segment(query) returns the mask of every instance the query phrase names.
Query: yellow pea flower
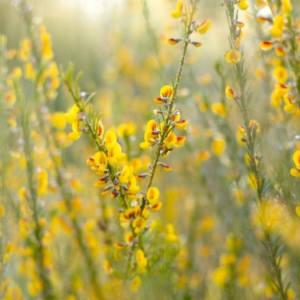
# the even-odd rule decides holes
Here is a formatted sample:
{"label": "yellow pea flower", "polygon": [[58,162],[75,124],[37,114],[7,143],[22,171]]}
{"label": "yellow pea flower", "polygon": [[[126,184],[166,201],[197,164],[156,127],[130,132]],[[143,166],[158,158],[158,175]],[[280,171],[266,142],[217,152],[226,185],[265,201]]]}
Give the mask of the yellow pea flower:
{"label": "yellow pea flower", "polygon": [[77,121],[78,121],[78,114],[80,111],[79,107],[77,105],[73,105],[68,111],[68,112],[64,114],[64,116],[66,120],[66,122],[71,124]]}
{"label": "yellow pea flower", "polygon": [[236,95],[234,91],[231,87],[227,86],[225,90],[226,97],[230,99],[232,99],[236,98]]}
{"label": "yellow pea flower", "polygon": [[172,10],[171,12],[171,16],[174,18],[180,18],[182,16],[183,6],[184,6],[182,1],[180,0],[177,3],[177,5],[176,10]]}
{"label": "yellow pea flower", "polygon": [[215,155],[219,156],[223,155],[223,154],[225,151],[226,147],[226,143],[224,139],[222,138],[217,138],[212,141],[211,146],[212,150]]}
{"label": "yellow pea flower", "polygon": [[140,277],[139,276],[135,276],[133,280],[131,281],[130,288],[132,292],[137,292],[141,284],[141,282],[142,282]]}
{"label": "yellow pea flower", "polygon": [[201,23],[201,24],[197,26],[195,30],[199,33],[202,34],[206,33],[210,28],[211,27],[211,23],[210,20],[205,20],[205,21]]}
{"label": "yellow pea flower", "polygon": [[244,10],[245,10],[250,6],[247,4],[247,0],[240,0],[237,4],[239,8],[239,9]]}
{"label": "yellow pea flower", "polygon": [[241,59],[241,55],[239,51],[235,49],[230,49],[232,50],[227,51],[226,56],[225,56],[228,63],[230,63],[234,65],[234,64],[238,63]]}
{"label": "yellow pea flower", "polygon": [[150,187],[147,192],[147,198],[149,202],[151,205],[155,205],[158,201],[158,200],[160,193],[158,188],[154,187]]}

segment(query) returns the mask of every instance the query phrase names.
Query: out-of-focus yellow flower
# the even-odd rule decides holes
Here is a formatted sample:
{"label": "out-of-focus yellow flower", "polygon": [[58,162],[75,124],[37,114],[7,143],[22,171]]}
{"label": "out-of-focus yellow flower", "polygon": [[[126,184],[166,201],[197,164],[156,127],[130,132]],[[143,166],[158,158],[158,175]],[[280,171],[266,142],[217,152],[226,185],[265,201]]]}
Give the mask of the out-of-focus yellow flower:
{"label": "out-of-focus yellow flower", "polygon": [[239,9],[244,10],[245,10],[250,6],[247,4],[247,0],[240,0],[237,4],[239,8]]}
{"label": "out-of-focus yellow flower", "polygon": [[207,150],[202,150],[204,151],[200,151],[197,155],[197,158],[199,162],[205,161],[209,159],[210,157],[210,152]]}
{"label": "out-of-focus yellow flower", "polygon": [[230,270],[226,267],[220,267],[214,271],[212,277],[215,284],[220,287],[224,287],[228,281],[230,277]]}
{"label": "out-of-focus yellow flower", "polygon": [[46,171],[46,170],[41,169],[38,173],[38,177],[37,179],[38,183],[38,187],[37,191],[39,195],[45,195],[47,193],[48,181],[48,175]]}
{"label": "out-of-focus yellow flower", "polygon": [[281,95],[275,91],[274,90],[271,94],[271,98],[270,103],[272,107],[280,107],[282,100]]}
{"label": "out-of-focus yellow flower", "polygon": [[139,276],[135,276],[133,280],[131,281],[130,288],[132,292],[137,292],[141,284],[141,282],[142,282],[140,277]]}
{"label": "out-of-focus yellow flower", "polygon": [[24,67],[25,69],[25,78],[31,80],[35,80],[37,73],[32,64],[33,63],[27,62]]}
{"label": "out-of-focus yellow flower", "polygon": [[273,21],[273,28],[270,29],[270,34],[273,36],[271,37],[277,38],[281,36],[284,30],[285,22],[284,16],[282,15],[277,15]]}
{"label": "out-of-focus yellow flower", "polygon": [[183,6],[183,1],[179,0],[177,3],[177,5],[176,10],[172,10],[171,12],[171,16],[174,18],[180,18],[182,15],[183,8],[184,4]]}
{"label": "out-of-focus yellow flower", "polygon": [[291,168],[290,170],[290,174],[294,177],[300,177],[300,169],[295,168]]}
{"label": "out-of-focus yellow flower", "polygon": [[103,267],[106,273],[108,274],[112,274],[113,270],[109,261],[108,260],[104,260]]}
{"label": "out-of-focus yellow flower", "polygon": [[288,77],[288,73],[286,69],[287,68],[281,67],[283,66],[279,66],[275,68],[273,72],[274,77],[276,78],[279,83],[284,84],[286,81]]}
{"label": "out-of-focus yellow flower", "polygon": [[295,96],[284,95],[283,99],[285,103],[284,110],[285,112],[290,113],[294,113],[298,107],[295,97]]}
{"label": "out-of-focus yellow flower", "polygon": [[64,129],[66,125],[66,121],[65,116],[63,112],[56,112],[51,115],[50,120],[51,124],[57,128],[57,129],[62,130]]}
{"label": "out-of-focus yellow flower", "polygon": [[168,42],[170,45],[175,45],[183,40],[180,38],[170,38],[169,37]]}
{"label": "out-of-focus yellow flower", "polygon": [[15,102],[16,100],[16,96],[14,92],[12,91],[7,91],[9,92],[5,92],[3,98],[5,102],[8,106],[12,106]]}
{"label": "out-of-focus yellow flower", "polygon": [[205,21],[201,23],[201,24],[197,26],[195,30],[199,33],[202,34],[206,33],[210,28],[211,27],[211,23],[210,20],[205,20]]}
{"label": "out-of-focus yellow flower", "polygon": [[166,240],[170,242],[174,243],[178,241],[178,237],[175,233],[175,232],[174,228],[172,224],[167,224],[165,229],[166,235]]}
{"label": "out-of-focus yellow flower", "polygon": [[300,206],[297,206],[295,209],[295,211],[298,217],[300,217]]}
{"label": "out-of-focus yellow flower", "polygon": [[237,259],[235,255],[231,253],[225,253],[220,256],[219,261],[220,265],[227,266],[233,265],[235,264]]}
{"label": "out-of-focus yellow flower", "polygon": [[212,104],[211,108],[213,113],[220,116],[224,118],[227,116],[226,108],[225,108],[224,104],[220,103],[215,103],[213,104]]}
{"label": "out-of-focus yellow flower", "polygon": [[293,155],[293,162],[294,162],[297,169],[300,169],[300,150],[297,150]]}
{"label": "out-of-focus yellow flower", "polygon": [[144,252],[140,249],[139,248],[136,252],[136,261],[138,269],[138,272],[143,273],[146,271],[147,263],[147,258],[145,256]]}
{"label": "out-of-focus yellow flower", "polygon": [[252,189],[257,190],[258,187],[256,177],[254,173],[250,173],[247,180],[248,182],[248,183]]}
{"label": "out-of-focus yellow flower", "polygon": [[119,136],[123,138],[127,136],[127,137],[135,134],[136,130],[136,127],[134,123],[124,123],[126,124],[122,124],[119,126],[117,131]]}
{"label": "out-of-focus yellow flower", "polygon": [[17,52],[16,49],[9,49],[8,51],[7,49],[6,55],[6,59],[9,60],[13,59]]}
{"label": "out-of-focus yellow flower", "polygon": [[28,39],[23,39],[20,43],[20,50],[18,52],[19,59],[22,61],[28,61],[31,55],[31,41]]}
{"label": "out-of-focus yellow flower", "polygon": [[224,154],[226,147],[226,143],[224,139],[220,137],[214,139],[211,144],[211,148],[214,154],[218,156],[220,156]]}
{"label": "out-of-focus yellow flower", "polygon": [[40,46],[42,55],[44,59],[49,60],[53,58],[54,54],[52,50],[52,43],[50,34],[49,34],[44,26],[43,25],[40,29],[40,38],[41,42]]}
{"label": "out-of-focus yellow flower", "polygon": [[274,44],[274,42],[272,41],[264,41],[260,43],[260,48],[265,51],[267,51],[273,48]]}
{"label": "out-of-focus yellow flower", "polygon": [[0,217],[1,219],[4,215],[5,217],[6,211],[5,207],[1,204],[0,205]]}
{"label": "out-of-focus yellow flower", "polygon": [[227,86],[225,90],[226,97],[230,99],[232,99],[236,98],[236,95],[234,91],[231,87]]}
{"label": "out-of-focus yellow flower", "polygon": [[275,49],[275,53],[278,57],[282,57],[286,55],[287,53],[287,52],[283,47],[279,46],[278,45]]}
{"label": "out-of-focus yellow flower", "polygon": [[227,51],[226,56],[225,56],[228,63],[230,63],[234,65],[234,64],[238,63],[241,59],[241,55],[239,51],[235,49],[230,49],[232,50]]}
{"label": "out-of-focus yellow flower", "polygon": [[291,89],[291,87],[287,85],[279,83],[276,83],[274,86],[275,90],[279,95],[283,96],[289,93]]}

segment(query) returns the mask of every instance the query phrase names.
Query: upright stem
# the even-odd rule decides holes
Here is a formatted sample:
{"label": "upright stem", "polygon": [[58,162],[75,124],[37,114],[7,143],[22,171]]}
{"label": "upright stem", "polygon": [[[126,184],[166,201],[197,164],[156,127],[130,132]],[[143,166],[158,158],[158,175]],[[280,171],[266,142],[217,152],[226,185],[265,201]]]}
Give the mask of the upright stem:
{"label": "upright stem", "polygon": [[[268,252],[268,256],[272,267],[271,272],[278,294],[282,300],[287,300],[287,292],[284,288],[281,272],[280,263],[280,258],[277,260],[277,248],[272,241],[270,231],[266,223],[266,210],[265,205],[266,201],[263,190],[264,188],[264,182],[259,169],[259,165],[257,162],[257,157],[255,149],[255,145],[257,125],[250,125],[250,120],[247,102],[246,77],[246,73],[243,69],[244,60],[242,52],[241,57],[241,61],[233,65],[240,94],[236,101],[239,105],[242,115],[246,132],[246,142],[250,159],[250,166],[255,178],[259,212],[260,212],[260,219],[263,230],[266,243],[266,248]],[[236,26],[235,19],[234,5],[233,1],[228,1],[226,5],[226,10],[230,32],[230,41],[232,48],[235,43],[236,39],[239,38],[239,32]]]}

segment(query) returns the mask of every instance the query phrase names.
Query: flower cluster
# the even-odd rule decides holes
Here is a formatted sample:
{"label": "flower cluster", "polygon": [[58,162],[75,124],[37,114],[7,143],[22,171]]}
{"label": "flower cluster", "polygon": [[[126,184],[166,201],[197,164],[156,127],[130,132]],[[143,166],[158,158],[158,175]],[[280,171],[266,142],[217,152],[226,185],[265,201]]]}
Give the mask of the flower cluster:
{"label": "flower cluster", "polygon": [[[176,9],[171,11],[171,16],[174,18],[180,18],[181,22],[185,25],[186,29],[189,21],[189,19],[192,15],[186,11],[186,7],[181,0],[178,0]],[[189,36],[191,33],[196,32],[200,34],[204,34],[210,29],[211,25],[211,24],[210,20],[206,20],[201,23],[202,24],[198,24],[193,20],[192,24],[193,25],[188,28],[188,32],[185,33]],[[175,45],[184,40],[183,38],[169,38],[167,42],[171,45]],[[196,47],[201,47],[202,43],[198,41],[193,41],[189,38],[184,41],[195,46]]]}
{"label": "flower cluster", "polygon": [[275,80],[273,91],[271,95],[271,106],[279,110],[283,101],[284,105],[283,110],[288,113],[295,115],[299,115],[299,108],[298,106],[300,90],[299,62],[300,24],[299,20],[294,21],[292,14],[292,6],[289,0],[282,1],[281,9],[275,6],[270,6],[270,9],[273,15],[263,15],[258,9],[257,20],[259,23],[264,25],[267,30],[267,39],[260,42],[260,48],[265,51],[273,50],[274,56],[277,58],[273,60],[274,67],[273,72],[273,76]]}

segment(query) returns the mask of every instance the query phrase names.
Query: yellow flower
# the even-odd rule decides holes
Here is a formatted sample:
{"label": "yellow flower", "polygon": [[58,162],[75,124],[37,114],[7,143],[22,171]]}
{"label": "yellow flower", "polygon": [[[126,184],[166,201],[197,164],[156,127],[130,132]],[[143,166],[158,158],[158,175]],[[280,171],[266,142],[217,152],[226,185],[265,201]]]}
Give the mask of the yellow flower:
{"label": "yellow flower", "polygon": [[143,229],[146,227],[146,220],[142,217],[138,217],[133,221],[132,226],[134,228],[134,232],[137,233],[138,233]]}
{"label": "yellow flower", "polygon": [[292,168],[291,170],[290,168],[290,174],[295,177],[300,177],[300,170],[296,168]]}
{"label": "yellow flower", "polygon": [[207,150],[202,150],[204,151],[200,151],[197,155],[197,158],[199,162],[205,161],[209,159],[210,157],[210,152]]}
{"label": "yellow flower", "polygon": [[77,121],[78,121],[78,114],[80,111],[79,107],[77,105],[73,105],[68,111],[68,112],[64,114],[64,116],[66,120],[66,122],[71,124]]}
{"label": "yellow flower", "polygon": [[202,34],[206,33],[210,28],[211,27],[211,23],[210,20],[205,20],[202,24],[198,25],[195,30],[199,33]]}
{"label": "yellow flower", "polygon": [[37,179],[38,183],[38,187],[37,191],[39,195],[45,195],[47,193],[48,181],[48,175],[46,171],[44,170],[40,170],[38,174],[38,178]]}
{"label": "yellow flower", "polygon": [[121,184],[128,184],[130,178],[133,176],[132,171],[132,167],[130,167],[126,165],[127,166],[124,166],[122,170],[120,175],[119,176],[119,180]]}
{"label": "yellow flower", "polygon": [[227,86],[225,90],[226,97],[230,99],[232,99],[236,98],[236,95],[234,91],[231,87]]}
{"label": "yellow flower", "polygon": [[35,80],[36,76],[37,73],[32,64],[32,63],[29,62],[25,64],[25,78],[31,80]]}
{"label": "yellow flower", "polygon": [[101,173],[99,174],[104,174],[104,171],[106,168],[108,161],[106,154],[102,151],[100,151],[96,153],[93,159],[94,161],[94,165],[92,166],[92,170]]}
{"label": "yellow flower", "polygon": [[[123,160],[124,160],[125,156],[124,152],[123,154],[122,151],[121,146],[117,142],[113,145],[115,146],[109,150],[107,154],[107,156],[109,164],[113,165],[113,166],[117,164],[119,162]],[[110,146],[111,148],[111,145]]]}
{"label": "yellow flower", "polygon": [[281,103],[281,95],[275,91],[274,90],[271,94],[271,99],[270,103],[272,107],[280,107]]}
{"label": "yellow flower", "polygon": [[117,138],[114,132],[113,132],[109,130],[109,131],[106,132],[104,139],[105,147],[109,150],[113,149],[114,148],[116,144]]}
{"label": "yellow flower", "polygon": [[284,16],[280,15],[277,15],[273,21],[273,28],[270,29],[270,34],[271,34],[273,38],[277,38],[281,36],[284,30],[285,22]]}
{"label": "yellow flower", "polygon": [[[183,146],[184,143],[186,139],[186,137],[182,136],[180,136],[176,138],[176,143],[173,145],[178,148],[179,147]],[[171,171],[170,168],[169,171]]]}
{"label": "yellow flower", "polygon": [[134,134],[135,134],[136,130],[136,127],[134,123],[125,123],[127,124],[122,124],[119,126],[117,131],[119,136],[123,138],[126,137],[130,136]]}
{"label": "yellow flower", "polygon": [[295,112],[298,107],[294,96],[285,95],[283,98],[284,102],[285,102],[284,111],[288,112],[286,113],[291,113]]}
{"label": "yellow flower", "polygon": [[220,265],[227,266],[234,265],[236,263],[236,259],[237,259],[235,255],[231,253],[225,253],[224,255],[223,253],[219,259]]}
{"label": "yellow flower", "polygon": [[5,207],[1,204],[0,205],[0,217],[1,219],[4,215],[5,217],[6,211]]}
{"label": "yellow flower", "polygon": [[213,140],[211,146],[212,150],[215,155],[219,156],[223,155],[223,154],[225,151],[226,147],[226,143],[224,139],[222,138],[217,138]]}
{"label": "yellow flower", "polygon": [[279,83],[284,84],[286,81],[288,77],[288,73],[286,69],[287,68],[281,67],[283,66],[279,66],[275,68],[273,72],[274,77],[276,78]]}
{"label": "yellow flower", "polygon": [[[170,38],[169,37],[168,42],[170,45],[175,45],[183,40],[180,38]],[[160,102],[159,104],[161,104]]]}
{"label": "yellow flower", "polygon": [[252,189],[257,190],[258,188],[256,177],[254,173],[250,173],[247,180],[248,182],[248,183]]}
{"label": "yellow flower", "polygon": [[109,261],[107,260],[105,260],[103,264],[103,267],[105,271],[107,274],[111,274],[113,271],[113,270]]}
{"label": "yellow flower", "polygon": [[63,130],[65,128],[66,124],[66,120],[64,114],[65,113],[60,112],[56,112],[51,115],[50,120],[51,124],[55,126],[57,128],[61,130]]}
{"label": "yellow flower", "polygon": [[162,97],[166,97],[171,99],[173,95],[173,87],[169,86],[170,85],[167,85],[163,86],[160,90],[160,96]]}
{"label": "yellow flower", "polygon": [[178,237],[175,233],[175,232],[174,228],[172,224],[167,224],[165,229],[166,235],[166,240],[172,243],[174,243],[178,241]]}
{"label": "yellow flower", "polygon": [[177,129],[182,130],[186,130],[188,124],[188,120],[178,120],[180,121],[176,121],[175,124],[174,124]]}
{"label": "yellow flower", "polygon": [[213,279],[214,283],[218,286],[223,287],[225,286],[230,277],[230,272],[227,267],[221,267],[217,269],[216,269],[213,274]]}
{"label": "yellow flower", "polygon": [[212,104],[211,108],[213,113],[222,117],[225,118],[227,114],[226,109],[224,105],[225,104],[219,103],[215,103],[213,104]]}
{"label": "yellow flower", "polygon": [[41,44],[40,46],[42,55],[44,59],[48,60],[52,59],[54,55],[52,49],[52,44],[51,37],[44,26],[43,25],[40,29],[40,34]]}
{"label": "yellow flower", "polygon": [[158,201],[158,200],[160,193],[158,188],[154,187],[150,187],[147,192],[147,198],[149,202],[151,205],[155,205]]}
{"label": "yellow flower", "polygon": [[283,96],[289,93],[291,89],[291,87],[287,85],[279,83],[276,83],[274,87],[276,92],[280,95]]}
{"label": "yellow flower", "polygon": [[239,51],[235,49],[232,49],[228,51],[227,50],[226,57],[227,62],[228,62],[234,65],[234,64],[238,63],[241,59],[241,55]]}
{"label": "yellow flower", "polygon": [[242,10],[246,10],[249,6],[247,3],[247,0],[240,0],[237,4],[240,9]]}
{"label": "yellow flower", "polygon": [[297,150],[293,155],[293,162],[294,162],[297,169],[300,169],[300,150]]}
{"label": "yellow flower", "polygon": [[147,267],[147,259],[144,254],[144,252],[140,249],[136,251],[136,262],[139,269],[143,269]]}
{"label": "yellow flower", "polygon": [[164,143],[167,148],[170,149],[174,146],[177,141],[177,137],[175,133],[174,132],[170,132],[166,138],[165,137]]}
{"label": "yellow flower", "polygon": [[177,5],[176,10],[172,10],[171,12],[171,16],[174,18],[180,18],[182,16],[183,6],[183,2],[180,0],[177,3]]}
{"label": "yellow flower", "polygon": [[300,206],[297,206],[295,209],[295,211],[298,217],[300,217]]}
{"label": "yellow flower", "polygon": [[18,52],[19,59],[22,61],[28,61],[31,55],[31,41],[28,39],[23,39],[20,43],[20,50]]}
{"label": "yellow flower", "polygon": [[139,276],[135,276],[133,280],[131,281],[130,288],[132,292],[137,292],[141,284],[141,278]]}
{"label": "yellow flower", "polygon": [[68,138],[74,141],[78,140],[81,137],[82,133],[82,132],[79,127],[80,123],[78,120],[77,122],[73,122],[72,124],[72,128],[73,132],[68,135]]}

